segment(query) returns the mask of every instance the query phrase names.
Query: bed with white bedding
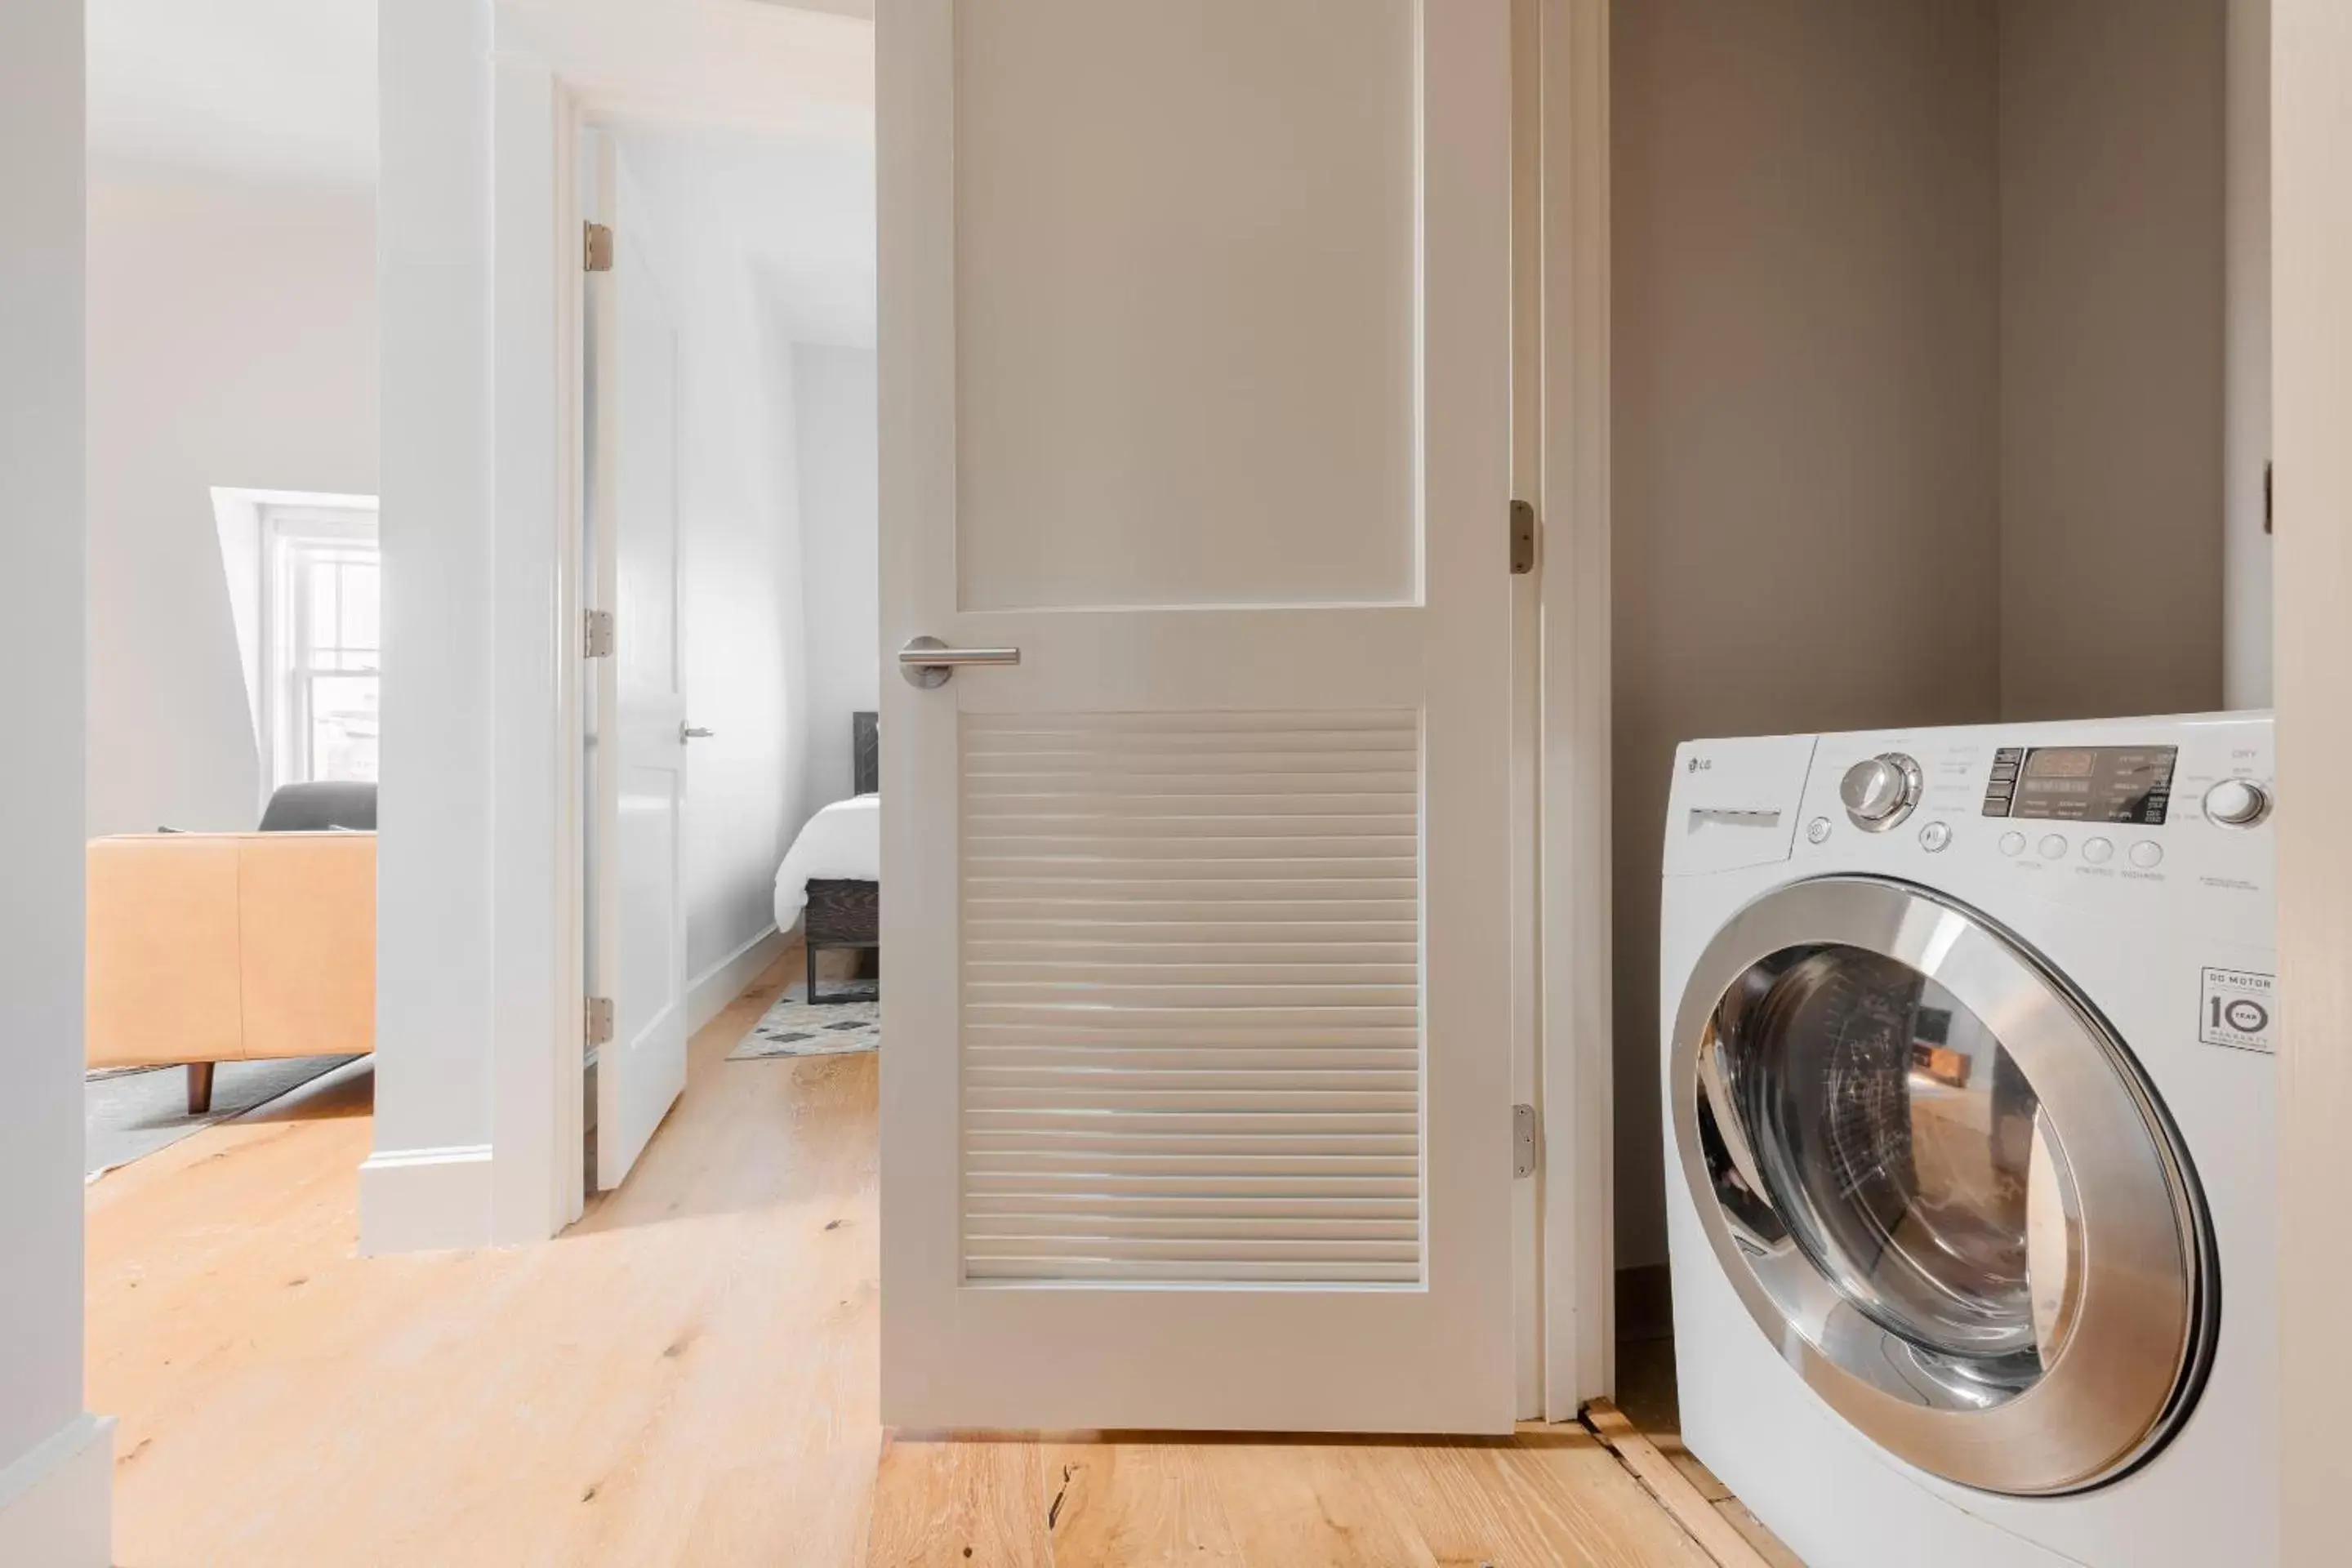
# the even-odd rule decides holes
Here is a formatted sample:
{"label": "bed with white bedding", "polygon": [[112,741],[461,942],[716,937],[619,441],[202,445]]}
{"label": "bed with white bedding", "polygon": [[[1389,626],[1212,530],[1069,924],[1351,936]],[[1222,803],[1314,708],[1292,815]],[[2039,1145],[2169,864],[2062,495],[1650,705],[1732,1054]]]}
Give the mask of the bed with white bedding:
{"label": "bed with white bedding", "polygon": [[[818,992],[817,953],[824,949],[878,952],[879,866],[878,717],[872,712],[853,714],[853,796],[821,809],[801,830],[777,874],[773,900],[778,931],[790,931],[797,922],[802,927],[807,968],[806,1002],[814,1005],[826,1000]],[[850,1000],[863,991],[831,1000]]]}
{"label": "bed with white bedding", "polygon": [[861,881],[879,884],[879,795],[857,795],[824,807],[802,829],[780,868],[775,883],[775,913],[778,931],[789,931],[807,909],[809,884],[813,881]]}

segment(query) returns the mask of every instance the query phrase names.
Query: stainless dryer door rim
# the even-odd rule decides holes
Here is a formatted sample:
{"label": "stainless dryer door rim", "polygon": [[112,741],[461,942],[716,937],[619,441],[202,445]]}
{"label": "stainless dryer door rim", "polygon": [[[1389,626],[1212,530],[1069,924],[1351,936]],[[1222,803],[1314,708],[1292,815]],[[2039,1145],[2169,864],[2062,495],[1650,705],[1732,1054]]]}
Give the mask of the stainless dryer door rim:
{"label": "stainless dryer door rim", "polygon": [[[2178,1135],[2130,1052],[2094,1008],[2019,939],[1979,913],[1919,887],[1870,877],[1822,877],[1771,890],[1730,918],[1699,958],[1675,1016],[1667,1086],[1677,1151],[1695,1207],[1718,1262],[1767,1339],[1820,1397],[1873,1442],[1908,1465],[1960,1485],[2011,1495],[2048,1495],[2085,1490],[2118,1478],[2158,1449],[2189,1412],[2210,1357],[2220,1302],[2210,1221]],[[2031,1085],[2062,1146],[2080,1232],[2071,1322],[2055,1357],[2028,1387],[1988,1407],[1966,1408],[1884,1373],[1916,1353],[1787,1238],[1776,1240],[1727,1211],[1699,1132],[1704,1102],[1732,1186],[1769,1202],[1738,1118],[1717,1117],[1726,1095],[1714,1039],[1717,1005],[1757,963],[1791,951],[1847,948],[1896,961],[1942,987],[1990,1026]]]}

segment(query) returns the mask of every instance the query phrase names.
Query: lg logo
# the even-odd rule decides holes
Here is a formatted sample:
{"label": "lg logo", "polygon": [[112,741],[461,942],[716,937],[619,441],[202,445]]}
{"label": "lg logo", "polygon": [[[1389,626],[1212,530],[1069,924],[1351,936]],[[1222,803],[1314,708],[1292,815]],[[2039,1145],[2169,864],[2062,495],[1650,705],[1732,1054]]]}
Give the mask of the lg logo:
{"label": "lg logo", "polygon": [[1694,755],[1688,759],[1686,765],[1686,772],[1693,774],[1712,770],[1712,761]]}

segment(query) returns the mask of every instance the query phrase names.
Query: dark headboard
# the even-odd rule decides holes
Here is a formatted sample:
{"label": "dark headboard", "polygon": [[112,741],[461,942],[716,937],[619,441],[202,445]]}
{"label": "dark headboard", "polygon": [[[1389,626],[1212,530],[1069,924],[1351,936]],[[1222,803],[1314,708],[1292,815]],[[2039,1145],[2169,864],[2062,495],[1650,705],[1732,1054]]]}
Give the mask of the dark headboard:
{"label": "dark headboard", "polygon": [[859,795],[879,793],[878,714],[870,710],[853,713],[853,761],[854,792]]}

